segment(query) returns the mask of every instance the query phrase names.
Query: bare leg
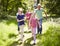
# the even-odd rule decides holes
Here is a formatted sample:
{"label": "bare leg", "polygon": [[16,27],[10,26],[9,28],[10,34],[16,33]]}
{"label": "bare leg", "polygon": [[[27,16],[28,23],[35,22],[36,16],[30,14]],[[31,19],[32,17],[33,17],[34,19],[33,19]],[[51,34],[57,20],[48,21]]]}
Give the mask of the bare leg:
{"label": "bare leg", "polygon": [[36,42],[36,28],[32,28],[32,34],[34,42],[35,45]]}

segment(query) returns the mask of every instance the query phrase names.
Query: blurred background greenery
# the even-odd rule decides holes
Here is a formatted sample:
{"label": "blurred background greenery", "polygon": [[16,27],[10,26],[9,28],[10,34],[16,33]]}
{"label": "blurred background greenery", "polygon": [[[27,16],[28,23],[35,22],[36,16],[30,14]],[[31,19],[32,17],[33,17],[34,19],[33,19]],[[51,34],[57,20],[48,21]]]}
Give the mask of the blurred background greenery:
{"label": "blurred background greenery", "polygon": [[[0,46],[14,46],[21,45],[17,42],[19,41],[16,41],[17,35],[18,35],[17,26],[16,15],[18,8],[18,7],[22,7],[24,10],[24,14],[29,6],[30,7],[31,7],[32,12],[33,10],[34,0],[0,0]],[[44,18],[43,19],[43,34],[42,35],[38,34],[37,33],[37,38],[38,42],[37,42],[36,46],[60,46],[60,0],[39,0],[39,2],[40,2],[42,6],[48,14],[48,16],[49,16],[47,20]],[[33,46],[29,43],[33,40],[32,39],[31,37],[27,39],[24,41],[24,46]],[[30,35],[28,34],[32,32],[26,33],[26,32],[24,33]]]}

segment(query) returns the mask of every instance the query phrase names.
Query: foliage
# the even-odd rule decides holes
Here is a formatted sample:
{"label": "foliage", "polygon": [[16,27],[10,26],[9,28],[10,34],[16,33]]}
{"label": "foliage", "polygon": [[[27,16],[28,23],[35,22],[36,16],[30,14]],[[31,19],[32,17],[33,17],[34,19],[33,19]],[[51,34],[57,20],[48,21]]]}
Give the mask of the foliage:
{"label": "foliage", "polygon": [[43,46],[60,46],[60,39],[59,41],[60,37],[60,27],[51,27],[53,26],[49,27],[49,28],[46,33],[41,36],[38,37],[40,40],[38,44],[38,46],[40,45]]}
{"label": "foliage", "polygon": [[[13,18],[9,18],[9,20],[3,20],[1,21],[0,19],[0,46],[14,46],[21,45],[17,42],[19,41],[15,41],[17,37],[16,38],[17,34],[17,25],[15,24],[17,24],[15,19]],[[37,36],[37,39],[40,41],[35,45],[40,46],[60,46],[60,26],[54,25],[56,26],[51,26],[47,28],[50,28],[46,31],[47,32],[41,35],[39,33]],[[33,46],[29,43],[32,41],[32,37],[30,38],[29,38],[24,41],[24,46]],[[24,33],[29,34],[29,33],[24,32]],[[47,21],[47,23],[48,23],[48,22]],[[49,23],[49,25],[50,25],[50,24]],[[31,33],[31,32],[30,31],[30,33]]]}
{"label": "foliage", "polygon": [[18,7],[22,7],[24,10],[24,14],[26,11],[26,7],[27,9],[26,2],[25,4],[24,0],[0,0],[0,19],[1,17],[5,18],[5,16],[12,15],[16,15],[16,13],[18,9]]}
{"label": "foliage", "polygon": [[60,15],[60,0],[44,0],[46,9],[47,9],[48,13],[53,14]]}
{"label": "foliage", "polygon": [[12,22],[12,18],[8,19],[10,20],[0,20],[0,46],[8,46],[12,44],[14,42],[15,42],[16,37],[17,33],[16,29],[17,30],[16,20],[15,22],[14,18]]}

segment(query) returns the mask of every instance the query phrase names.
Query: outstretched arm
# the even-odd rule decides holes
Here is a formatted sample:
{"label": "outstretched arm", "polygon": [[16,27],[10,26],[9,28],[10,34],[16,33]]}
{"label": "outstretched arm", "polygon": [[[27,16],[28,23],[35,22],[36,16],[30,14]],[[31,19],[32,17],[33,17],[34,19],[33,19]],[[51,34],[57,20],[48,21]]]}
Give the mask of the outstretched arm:
{"label": "outstretched arm", "polygon": [[47,18],[47,14],[44,10],[44,12],[46,16],[46,20]]}

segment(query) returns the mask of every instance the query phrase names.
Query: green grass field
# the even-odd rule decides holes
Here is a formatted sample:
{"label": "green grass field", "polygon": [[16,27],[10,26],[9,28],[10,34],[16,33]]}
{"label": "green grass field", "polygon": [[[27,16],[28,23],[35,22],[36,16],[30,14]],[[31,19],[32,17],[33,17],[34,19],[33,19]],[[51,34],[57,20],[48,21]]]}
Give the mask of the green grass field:
{"label": "green grass field", "polygon": [[[42,21],[44,21],[43,24],[43,34],[42,35],[38,34],[37,35],[37,41],[36,46],[60,46],[60,24],[56,24],[55,22],[51,22],[47,20],[48,21],[44,20]],[[17,23],[15,18],[10,18],[12,19],[4,20],[0,20],[0,46],[15,46],[22,45],[17,42],[19,41],[16,41],[17,35],[18,34],[17,27]],[[23,46],[34,46],[30,43],[32,42],[32,37],[30,37],[29,36],[32,36],[31,33],[32,32],[26,33],[26,30],[24,34],[25,34],[26,41],[25,39],[24,44]],[[28,39],[27,36],[28,36],[29,37]],[[26,26],[25,29],[27,28]],[[29,35],[27,35],[27,34],[28,34]]]}

